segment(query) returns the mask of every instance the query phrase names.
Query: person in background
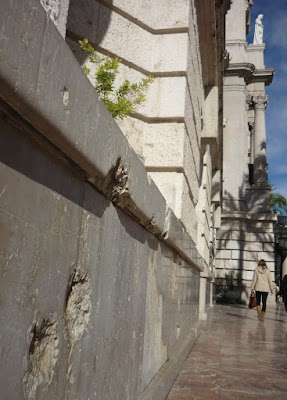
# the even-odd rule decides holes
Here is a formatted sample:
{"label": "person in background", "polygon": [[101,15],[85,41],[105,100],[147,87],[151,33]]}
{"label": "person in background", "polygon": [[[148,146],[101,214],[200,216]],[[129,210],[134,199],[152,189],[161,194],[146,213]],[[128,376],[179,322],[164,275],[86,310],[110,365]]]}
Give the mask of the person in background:
{"label": "person in background", "polygon": [[280,296],[282,296],[285,307],[286,313],[287,311],[287,274],[286,274],[283,279],[281,283],[280,292],[279,291]]}
{"label": "person in background", "polygon": [[[270,270],[267,267],[265,260],[261,259],[258,264],[258,265],[255,269],[253,279],[251,285],[251,291],[256,293],[256,299],[258,318],[260,321],[264,322],[266,311],[266,304],[267,298],[269,291],[273,294],[273,284],[271,278]],[[262,310],[261,307],[261,299],[262,301]]]}

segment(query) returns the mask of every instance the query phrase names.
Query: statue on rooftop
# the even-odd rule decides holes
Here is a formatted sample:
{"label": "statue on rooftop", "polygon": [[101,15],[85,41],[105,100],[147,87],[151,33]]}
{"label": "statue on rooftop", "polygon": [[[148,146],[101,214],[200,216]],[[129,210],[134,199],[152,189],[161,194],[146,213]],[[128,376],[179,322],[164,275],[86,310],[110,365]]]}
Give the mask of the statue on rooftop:
{"label": "statue on rooftop", "polygon": [[255,28],[253,44],[262,44],[263,42],[263,23],[262,25],[263,14],[259,14],[255,22]]}

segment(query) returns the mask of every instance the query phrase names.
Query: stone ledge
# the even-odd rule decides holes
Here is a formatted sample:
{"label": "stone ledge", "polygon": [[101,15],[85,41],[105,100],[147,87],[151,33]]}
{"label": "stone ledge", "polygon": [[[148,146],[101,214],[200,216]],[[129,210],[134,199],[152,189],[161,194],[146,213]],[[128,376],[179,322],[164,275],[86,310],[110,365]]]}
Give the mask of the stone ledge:
{"label": "stone ledge", "polygon": [[246,63],[230,63],[226,71],[225,72],[225,76],[240,76],[238,77],[244,78],[244,80],[247,84],[250,83],[255,70],[255,68],[254,64],[245,62]]}
{"label": "stone ledge", "polygon": [[264,221],[268,222],[272,221],[272,222],[277,220],[277,216],[273,213],[256,213],[238,212],[230,212],[226,213],[222,213],[221,216],[223,220],[234,219],[250,220],[259,221]]}
{"label": "stone ledge", "polygon": [[13,0],[7,4],[0,6],[0,18],[2,28],[5,32],[5,38],[1,41],[0,56],[0,90],[2,99],[26,121],[30,124],[84,171],[88,181],[98,190],[152,233],[159,236],[184,257],[193,266],[201,271],[204,263],[183,225],[174,215],[168,208],[165,200],[155,184],[148,176],[142,163],[97,95],[68,46],[46,14],[38,0],[23,0],[19,6],[18,0]]}
{"label": "stone ledge", "polygon": [[259,82],[264,82],[266,87],[272,83],[275,72],[275,69],[256,69],[253,75],[252,79],[252,83]]}

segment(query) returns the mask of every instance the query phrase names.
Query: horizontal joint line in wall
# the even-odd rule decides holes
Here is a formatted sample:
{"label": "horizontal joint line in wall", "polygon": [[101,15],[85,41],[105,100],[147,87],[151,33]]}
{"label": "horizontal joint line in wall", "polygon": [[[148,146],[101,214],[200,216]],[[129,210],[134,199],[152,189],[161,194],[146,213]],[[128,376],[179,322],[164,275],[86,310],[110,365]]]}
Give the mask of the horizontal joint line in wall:
{"label": "horizontal joint line in wall", "polygon": [[144,122],[152,124],[161,123],[184,123],[185,121],[184,117],[148,117],[139,113],[134,113],[129,116],[131,117],[140,120]]}
{"label": "horizontal joint line in wall", "polygon": [[[121,63],[126,66],[139,72],[147,76],[151,75],[155,78],[166,77],[186,77],[187,75],[186,71],[163,71],[157,72],[149,71],[125,59],[114,53],[110,52],[98,45],[92,42],[89,43],[94,47],[94,49],[97,51],[102,54],[110,56],[112,58],[116,58],[120,59]],[[78,41],[83,39],[84,38],[80,36],[71,31],[67,30],[67,32],[66,36],[71,40],[78,43]]]}
{"label": "horizontal joint line in wall", "polygon": [[184,168],[183,167],[179,167],[159,166],[145,166],[146,170],[149,172],[171,172],[182,173],[184,172]]}
{"label": "horizontal joint line in wall", "polygon": [[96,0],[107,8],[115,12],[131,22],[136,25],[148,32],[154,35],[171,34],[175,34],[188,33],[188,27],[169,28],[161,29],[156,29],[152,28],[119,8],[109,3],[104,0]]}

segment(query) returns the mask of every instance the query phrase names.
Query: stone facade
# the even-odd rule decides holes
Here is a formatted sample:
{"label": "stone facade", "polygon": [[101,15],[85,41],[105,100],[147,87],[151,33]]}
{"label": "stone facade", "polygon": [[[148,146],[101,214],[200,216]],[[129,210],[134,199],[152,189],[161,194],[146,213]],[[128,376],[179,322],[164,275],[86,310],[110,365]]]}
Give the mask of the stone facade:
{"label": "stone facade", "polygon": [[221,8],[216,8],[214,1],[163,1],[159,3],[149,0],[144,3],[133,1],[95,1],[91,2],[71,0],[67,28],[68,43],[81,63],[85,62],[77,41],[86,36],[99,51],[118,56],[122,61],[122,77],[136,80],[151,74],[156,78],[148,93],[147,102],[138,109],[136,114],[119,123],[122,130],[133,147],[143,158],[146,169],[164,196],[174,213],[184,224],[188,233],[196,244],[208,267],[210,259],[210,234],[212,223],[210,215],[212,175],[221,168],[220,146],[222,139],[222,114],[217,112],[222,109],[222,73],[224,66],[224,18],[229,2],[222,2]]}
{"label": "stone facade", "polygon": [[246,300],[248,296],[248,288],[252,279],[254,269],[259,259],[265,259],[274,278],[274,240],[273,225],[275,218],[270,206],[270,187],[268,183],[266,153],[265,109],[267,104],[265,86],[272,82],[274,70],[265,68],[264,63],[265,44],[247,44],[246,37],[249,27],[251,1],[243,0],[238,0],[233,2],[226,18],[226,47],[231,60],[224,79],[224,118],[225,122],[223,148],[223,203],[221,228],[217,235],[216,270],[216,277],[219,283],[226,273],[233,269],[242,272],[243,288],[242,299]]}
{"label": "stone facade", "polygon": [[[272,80],[273,71],[264,69],[263,56],[264,45],[246,46],[246,19],[249,3],[244,0],[234,0],[227,21],[227,48],[232,57],[229,67],[225,44],[225,17],[231,2],[227,0],[166,0],[141,2],[136,0],[22,0],[21,5],[13,1],[0,4],[1,33],[0,62],[1,187],[0,194],[1,238],[3,233],[1,296],[1,323],[3,327],[1,357],[3,399],[17,398],[34,399],[75,398],[116,399],[165,399],[173,382],[196,339],[200,325],[213,301],[214,278],[221,279],[230,268],[244,269],[244,281],[249,282],[256,258],[272,259],[273,233],[273,216],[267,204],[269,193],[266,180],[264,109],[266,102],[264,86]],[[80,67],[89,62],[76,41],[86,36],[98,51],[122,59],[120,79],[137,80],[150,74],[155,78],[144,104],[130,117],[118,124],[113,120]],[[253,165],[254,184],[247,185],[248,164]]]}
{"label": "stone facade", "polygon": [[[194,1],[150,3],[143,8],[139,2],[94,1],[72,2],[67,15],[68,1],[23,0],[22,4],[0,2],[1,34],[0,66],[1,168],[1,262],[4,267],[1,282],[1,323],[4,328],[1,338],[1,395],[3,399],[83,398],[115,399],[165,399],[182,364],[192,347],[212,299],[212,242],[219,218],[222,133],[222,80],[224,66],[224,18],[230,2]],[[120,128],[111,117],[83,72],[71,49],[80,60],[76,40],[86,35],[102,52],[119,55],[123,61],[122,76],[139,77],[152,73],[155,77],[148,102]]]}

